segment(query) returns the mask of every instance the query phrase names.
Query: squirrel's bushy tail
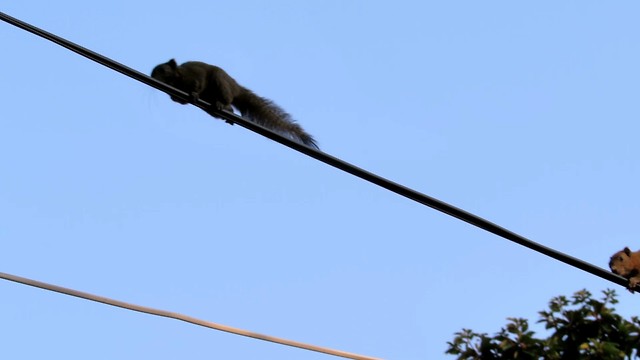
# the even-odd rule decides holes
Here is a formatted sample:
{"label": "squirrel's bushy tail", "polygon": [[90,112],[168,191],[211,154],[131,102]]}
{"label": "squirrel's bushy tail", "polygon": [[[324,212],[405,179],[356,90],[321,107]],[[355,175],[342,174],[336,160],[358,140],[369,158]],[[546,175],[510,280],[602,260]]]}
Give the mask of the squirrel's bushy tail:
{"label": "squirrel's bushy tail", "polygon": [[235,97],[233,104],[240,112],[244,116],[254,122],[277,132],[292,139],[319,150],[319,148],[313,137],[309,134],[285,111],[269,99],[264,98],[257,95],[250,90],[245,88],[241,95]]}

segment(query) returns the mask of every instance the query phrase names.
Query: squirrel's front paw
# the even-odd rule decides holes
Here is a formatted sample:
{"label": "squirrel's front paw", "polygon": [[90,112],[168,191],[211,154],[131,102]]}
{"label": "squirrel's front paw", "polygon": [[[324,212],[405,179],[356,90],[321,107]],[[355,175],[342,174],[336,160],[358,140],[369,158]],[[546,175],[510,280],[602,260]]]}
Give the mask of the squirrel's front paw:
{"label": "squirrel's front paw", "polygon": [[190,99],[193,104],[197,103],[199,99],[199,94],[196,92],[191,92],[190,95]]}
{"label": "squirrel's front paw", "polygon": [[216,109],[216,110],[221,111],[227,108],[228,107],[221,102],[220,101],[216,101],[214,105]]}

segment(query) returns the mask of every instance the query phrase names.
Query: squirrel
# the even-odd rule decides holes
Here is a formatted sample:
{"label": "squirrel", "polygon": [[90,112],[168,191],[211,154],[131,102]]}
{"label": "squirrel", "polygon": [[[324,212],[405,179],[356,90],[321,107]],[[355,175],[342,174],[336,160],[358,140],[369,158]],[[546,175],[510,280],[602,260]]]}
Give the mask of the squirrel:
{"label": "squirrel", "polygon": [[[258,124],[268,128],[313,148],[319,149],[317,144],[313,137],[294,121],[290,115],[270,100],[259,96],[250,90],[240,85],[229,75],[219,67],[202,62],[194,61],[186,62],[178,66],[175,60],[171,58],[168,62],[157,65],[151,73],[151,77],[190,94],[193,100],[201,99],[209,103],[218,110],[225,110],[233,112],[232,106],[240,111],[241,115]],[[189,103],[171,95],[172,100],[181,104]],[[211,115],[220,118],[212,112],[206,111]]]}
{"label": "squirrel", "polygon": [[629,280],[628,289],[633,293],[634,289],[640,284],[640,251],[632,252],[627,246],[622,250],[617,252],[611,256],[609,263],[610,270],[614,273],[620,275]]}

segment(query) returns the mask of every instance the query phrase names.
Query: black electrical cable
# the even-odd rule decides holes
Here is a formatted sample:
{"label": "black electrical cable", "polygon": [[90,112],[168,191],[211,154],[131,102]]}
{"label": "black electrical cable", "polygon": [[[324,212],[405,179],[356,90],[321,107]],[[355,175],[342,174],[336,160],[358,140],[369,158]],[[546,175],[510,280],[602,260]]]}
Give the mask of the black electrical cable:
{"label": "black electrical cable", "polygon": [[628,282],[625,278],[579,259],[532,241],[482,218],[439,200],[381,177],[323,152],[309,147],[282,136],[230,112],[217,110],[209,104],[199,99],[194,103],[188,94],[165,84],[115,61],[71,42],[67,40],[0,12],[0,19],[22,29],[42,37],[125,75],[135,79],[166,93],[192,103],[201,108],[214,112],[224,119],[237,124],[334,167],[439,211],[533,250],[622,286],[627,286]]}

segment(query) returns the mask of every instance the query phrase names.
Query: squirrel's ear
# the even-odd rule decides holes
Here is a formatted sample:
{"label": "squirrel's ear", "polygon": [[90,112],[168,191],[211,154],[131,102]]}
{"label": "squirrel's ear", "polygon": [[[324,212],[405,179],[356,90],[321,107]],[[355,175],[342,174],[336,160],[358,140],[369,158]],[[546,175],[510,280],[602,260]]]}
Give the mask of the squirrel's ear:
{"label": "squirrel's ear", "polygon": [[626,255],[629,256],[631,255],[631,250],[627,247],[626,246],[623,250]]}
{"label": "squirrel's ear", "polygon": [[177,64],[175,60],[176,59],[172,59],[168,61],[167,64],[173,69],[177,68]]}

